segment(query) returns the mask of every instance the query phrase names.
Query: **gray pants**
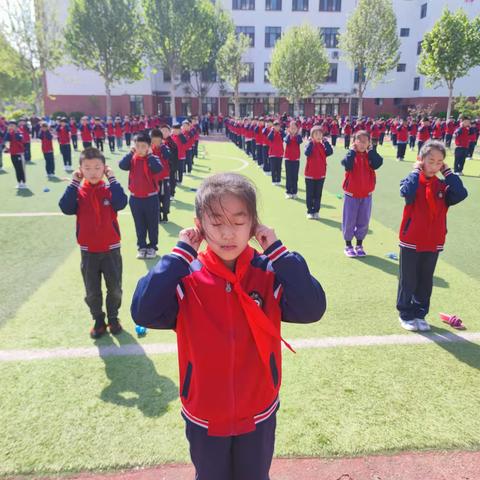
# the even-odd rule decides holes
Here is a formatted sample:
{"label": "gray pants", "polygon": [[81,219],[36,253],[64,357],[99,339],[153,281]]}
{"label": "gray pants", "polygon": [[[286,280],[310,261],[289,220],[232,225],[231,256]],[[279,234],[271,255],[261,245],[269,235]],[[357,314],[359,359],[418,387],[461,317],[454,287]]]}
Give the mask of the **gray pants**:
{"label": "gray pants", "polygon": [[351,241],[355,235],[356,240],[362,240],[367,236],[372,207],[372,196],[370,195],[364,198],[354,198],[345,194],[344,197],[343,220],[342,229],[345,241]]}
{"label": "gray pants", "polygon": [[122,260],[120,248],[103,253],[94,253],[81,251],[81,270],[85,286],[86,294],[85,299],[94,320],[101,320],[106,317],[103,311],[102,282],[102,274],[105,281],[107,291],[106,298],[106,307],[108,319],[117,319],[122,297]]}

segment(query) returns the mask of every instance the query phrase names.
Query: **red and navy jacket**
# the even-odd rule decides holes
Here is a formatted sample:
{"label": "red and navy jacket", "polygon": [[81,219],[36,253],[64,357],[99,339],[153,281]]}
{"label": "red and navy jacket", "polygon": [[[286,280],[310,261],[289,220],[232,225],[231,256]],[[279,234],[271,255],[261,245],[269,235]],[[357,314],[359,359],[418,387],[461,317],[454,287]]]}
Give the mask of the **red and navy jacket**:
{"label": "red and navy jacket", "polygon": [[470,143],[470,128],[463,127],[459,127],[455,132],[455,145],[460,148],[468,148]]}
{"label": "red and navy jacket", "polygon": [[142,157],[137,154],[130,152],[119,162],[120,169],[129,171],[129,180],[128,187],[131,195],[137,198],[145,198],[153,196],[158,193],[158,181],[155,174],[159,174],[162,170],[162,165],[159,158],[154,155],[148,155],[148,157]]}
{"label": "red and navy jacket", "polygon": [[433,129],[432,130],[432,138],[438,140],[442,139],[442,138],[444,134],[444,128],[441,126],[443,125],[434,125]]}
{"label": "red and navy jacket", "polygon": [[120,138],[122,138],[123,135],[122,124],[121,122],[115,122],[114,126],[115,136],[115,137]]}
{"label": "red and navy jacket", "polygon": [[[180,377],[180,395],[184,418],[208,430],[209,436],[230,436],[246,434],[255,430],[257,424],[269,418],[278,408],[278,397],[282,378],[281,341],[272,336],[266,353],[270,359],[268,369],[260,356],[248,321],[231,284],[224,279],[212,273],[198,260],[196,251],[186,243],[180,241],[170,254],[165,255],[149,273],[139,281],[132,300],[131,313],[136,324],[155,329],[174,329],[177,337]],[[318,321],[326,310],[325,294],[320,284],[311,275],[305,261],[298,253],[289,252],[278,239],[262,254],[245,249],[237,261],[248,261],[247,270],[240,283],[241,288],[253,298],[268,318],[276,331],[280,334],[281,321],[306,324]]]}
{"label": "red and navy jacket", "polygon": [[171,135],[171,137],[177,146],[178,154],[178,160],[185,160],[186,158],[187,146],[187,139],[183,133],[178,134],[180,135]]}
{"label": "red and navy jacket", "polygon": [[416,137],[418,131],[418,127],[416,123],[412,123],[408,125],[409,135],[411,137]]}
{"label": "red and navy jacket", "polygon": [[19,132],[13,132],[8,130],[4,137],[4,143],[9,141],[9,153],[12,155],[24,155],[25,149],[22,134]]}
{"label": "red and navy jacket", "polygon": [[95,139],[104,139],[105,137],[105,130],[102,124],[95,124],[93,128],[93,135]]}
{"label": "red and navy jacket", "polygon": [[52,153],[53,151],[53,143],[52,141],[53,137],[50,131],[46,130],[47,131],[41,130],[38,133],[38,137],[41,141],[41,145],[42,153]]}
{"label": "red and navy jacket", "polygon": [[454,174],[449,168],[442,172],[445,178],[443,181],[433,176],[431,188],[435,199],[436,215],[432,215],[426,199],[426,186],[419,180],[424,174],[420,169],[416,169],[401,182],[400,194],[406,200],[399,234],[400,246],[422,252],[434,252],[443,250],[447,231],[446,218],[449,207],[463,201],[468,194],[460,178]]}
{"label": "red and navy jacket", "polygon": [[81,138],[83,142],[92,142],[93,138],[92,137],[92,127],[88,124],[81,124],[80,128],[79,128],[81,136]]}
{"label": "red and navy jacket", "polygon": [[333,122],[331,126],[330,133],[333,136],[338,136],[340,132],[339,131],[339,127],[337,123],[335,122]]}
{"label": "red and navy jacket", "polygon": [[76,229],[76,237],[81,250],[96,253],[107,252],[120,247],[120,231],[116,213],[126,207],[128,199],[119,182],[113,176],[108,179],[109,185],[102,181],[94,185],[85,181],[81,184],[73,179],[59,202],[59,207],[64,214],[77,216]]}
{"label": "red and navy jacket", "polygon": [[429,140],[430,138],[430,131],[429,127],[425,125],[422,125],[418,128],[417,139],[420,142],[425,142]]}
{"label": "red and navy jacket", "polygon": [[69,127],[67,126],[62,126],[60,125],[56,127],[57,137],[58,141],[60,145],[66,145],[70,144],[70,134]]}
{"label": "red and navy jacket", "polygon": [[78,129],[77,125],[75,121],[70,121],[69,124],[69,126],[71,133],[72,136],[76,136],[78,131]]}
{"label": "red and navy jacket", "polygon": [[301,135],[290,136],[292,135],[288,134],[284,137],[285,146],[286,144],[285,149],[284,158],[287,160],[299,161],[300,157],[300,144],[303,142]]}
{"label": "red and navy jacket", "polygon": [[343,128],[343,132],[345,136],[351,136],[352,132],[352,127],[350,123],[346,123]]}
{"label": "red and navy jacket", "polygon": [[132,133],[132,129],[131,125],[129,121],[125,121],[124,124],[124,130],[125,134],[130,134]]}
{"label": "red and navy jacket", "polygon": [[160,181],[170,178],[170,165],[169,161],[170,157],[170,151],[168,147],[165,143],[158,146],[152,144],[152,153],[160,159],[162,165],[162,169],[160,173],[155,176]]}
{"label": "red and navy jacket", "polygon": [[18,129],[19,131],[22,135],[22,140],[24,144],[27,144],[31,142],[30,134],[30,130],[28,126],[26,125],[19,125]]}
{"label": "red and navy jacket", "polygon": [[254,129],[254,138],[256,142],[256,145],[262,145],[264,144],[264,140],[263,136],[262,131],[264,127],[260,125],[257,125]]}
{"label": "red and navy jacket", "polygon": [[454,131],[455,133],[456,126],[455,122],[453,120],[449,120],[446,124],[446,133],[449,135],[453,135]]}
{"label": "red and navy jacket", "polygon": [[408,139],[408,129],[407,127],[404,123],[402,126],[398,125],[396,129],[397,141],[397,143],[407,143]]}
{"label": "red and navy jacket", "polygon": [[283,158],[284,153],[283,138],[281,132],[276,130],[272,128],[268,135],[269,145],[269,157]]}
{"label": "red and navy jacket", "polygon": [[114,126],[112,122],[107,122],[106,126],[107,132],[107,136],[111,138],[115,137]]}
{"label": "red and navy jacket", "polygon": [[304,173],[305,178],[319,180],[326,177],[326,173],[327,165],[326,158],[333,154],[333,149],[329,142],[325,140],[322,142],[315,142],[310,140],[305,149],[306,163]]}
{"label": "red and navy jacket", "polygon": [[343,184],[343,189],[346,195],[356,198],[365,198],[372,194],[375,188],[376,182],[376,177],[375,170],[381,167],[383,163],[383,159],[376,151],[372,149],[367,152],[360,152],[350,149],[341,163],[345,168],[345,176]]}

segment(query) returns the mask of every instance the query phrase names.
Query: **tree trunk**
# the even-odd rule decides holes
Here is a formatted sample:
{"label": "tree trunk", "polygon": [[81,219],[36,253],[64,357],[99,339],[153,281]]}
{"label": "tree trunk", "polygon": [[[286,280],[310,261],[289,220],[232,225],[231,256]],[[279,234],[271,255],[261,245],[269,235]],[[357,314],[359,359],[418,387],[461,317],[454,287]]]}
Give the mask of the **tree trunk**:
{"label": "tree trunk", "polygon": [[239,109],[239,85],[237,84],[235,88],[234,100],[235,110],[235,117],[238,118],[239,118],[240,114]]}
{"label": "tree trunk", "polygon": [[449,91],[448,104],[447,108],[446,119],[448,120],[451,115],[452,106],[453,92],[453,84],[452,82],[449,86]]}
{"label": "tree trunk", "polygon": [[112,107],[111,90],[109,83],[106,80],[105,82],[106,102],[106,109],[107,117],[111,116]]}
{"label": "tree trunk", "polygon": [[294,107],[293,115],[295,119],[298,115],[299,117],[299,99],[297,98],[295,98],[293,103]]}
{"label": "tree trunk", "polygon": [[177,122],[176,113],[175,95],[176,83],[175,85],[176,79],[176,69],[174,68],[170,68],[170,74],[171,78],[170,85],[170,95],[171,99],[170,104],[170,113],[172,120],[172,125],[176,123]]}

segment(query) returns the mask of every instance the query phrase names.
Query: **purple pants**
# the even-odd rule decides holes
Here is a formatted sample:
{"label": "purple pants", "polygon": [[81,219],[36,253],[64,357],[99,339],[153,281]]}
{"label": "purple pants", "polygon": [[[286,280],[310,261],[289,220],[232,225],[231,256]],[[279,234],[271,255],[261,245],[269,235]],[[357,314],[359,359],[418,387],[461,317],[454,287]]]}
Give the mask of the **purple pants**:
{"label": "purple pants", "polygon": [[370,195],[364,198],[355,198],[345,194],[344,197],[343,222],[342,227],[343,234],[345,241],[351,241],[355,235],[356,240],[363,240],[367,235],[372,206],[372,196]]}

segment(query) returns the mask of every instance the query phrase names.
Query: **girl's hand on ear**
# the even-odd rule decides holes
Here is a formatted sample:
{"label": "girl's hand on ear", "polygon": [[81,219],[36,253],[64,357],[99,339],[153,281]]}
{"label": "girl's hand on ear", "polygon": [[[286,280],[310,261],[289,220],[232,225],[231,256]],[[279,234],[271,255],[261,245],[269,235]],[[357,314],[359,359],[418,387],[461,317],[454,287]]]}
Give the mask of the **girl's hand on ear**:
{"label": "girl's hand on ear", "polygon": [[179,240],[187,244],[197,251],[204,238],[200,231],[195,227],[189,227],[191,228],[184,229],[179,232]]}
{"label": "girl's hand on ear", "polygon": [[264,225],[258,225],[255,233],[255,237],[258,242],[264,251],[268,249],[274,242],[278,240],[274,230]]}
{"label": "girl's hand on ear", "polygon": [[423,170],[423,163],[422,161],[417,159],[417,160],[414,165],[414,169],[418,169]]}

